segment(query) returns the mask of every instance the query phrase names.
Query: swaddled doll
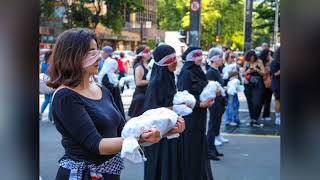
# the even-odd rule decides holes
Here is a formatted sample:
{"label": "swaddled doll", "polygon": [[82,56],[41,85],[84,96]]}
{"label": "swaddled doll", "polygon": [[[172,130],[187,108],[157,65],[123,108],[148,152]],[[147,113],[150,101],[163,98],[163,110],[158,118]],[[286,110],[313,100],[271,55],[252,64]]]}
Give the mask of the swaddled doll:
{"label": "swaddled doll", "polygon": [[196,101],[195,97],[187,91],[185,89],[184,91],[180,91],[175,94],[173,101],[173,111],[177,113],[178,115],[185,116],[191,114],[194,107],[195,107]]}
{"label": "swaddled doll", "polygon": [[215,81],[209,81],[209,82],[203,90],[201,94],[200,95],[200,101],[205,101],[210,99],[214,99],[215,98],[218,91],[220,91],[222,96],[225,96],[225,91],[219,82]]}
{"label": "swaddled doll", "polygon": [[[136,163],[148,160],[144,156],[144,154],[138,143],[138,139],[142,133],[153,128],[159,129],[161,137],[162,137],[171,129],[176,125],[179,116],[173,111],[167,108],[161,107],[163,108],[151,109],[145,112],[141,115],[137,117],[130,119],[125,125],[120,136],[124,139],[121,152],[121,157],[129,160]],[[179,136],[178,133],[166,137],[169,139],[174,138]],[[143,143],[142,146],[147,146],[152,145],[149,143]]]}

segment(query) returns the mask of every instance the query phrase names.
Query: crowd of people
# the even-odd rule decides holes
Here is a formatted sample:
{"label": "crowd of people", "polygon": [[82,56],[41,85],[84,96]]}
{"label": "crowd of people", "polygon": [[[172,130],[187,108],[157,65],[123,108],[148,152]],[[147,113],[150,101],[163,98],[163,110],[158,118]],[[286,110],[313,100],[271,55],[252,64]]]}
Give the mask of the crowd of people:
{"label": "crowd of people", "polygon": [[[244,91],[247,100],[250,117],[249,126],[263,128],[263,121],[271,121],[270,106],[273,94],[276,104],[275,110],[276,124],[280,124],[280,47],[273,53],[266,44],[262,45],[262,51],[249,51],[244,54],[226,47],[214,46],[210,48],[206,60],[206,68],[202,68],[204,55],[201,47],[189,47],[181,56],[183,66],[177,75],[176,69],[180,59],[170,45],[160,44],[152,51],[148,46],[142,45],[137,48],[135,52],[136,56],[133,63],[133,75],[136,88],[127,115],[124,110],[121,95],[123,88],[119,86],[119,80],[127,75],[129,64],[123,53],[117,60],[112,57],[113,50],[111,46],[102,47],[102,56],[98,49],[97,40],[93,31],[87,29],[77,28],[68,30],[59,35],[52,53],[48,55],[49,63],[42,66],[41,72],[47,74],[50,78],[46,84],[55,91],[45,95],[46,100],[42,106],[41,113],[43,112],[47,104],[51,102],[50,109],[51,118],[62,137],[62,144],[65,150],[65,154],[59,161],[60,166],[56,179],[89,179],[96,177],[107,179],[120,179],[120,173],[123,168],[123,161],[119,155],[122,145],[121,131],[125,124],[130,118],[139,116],[148,110],[161,107],[172,108],[174,95],[179,91],[186,90],[195,97],[196,101],[192,114],[179,118],[175,127],[162,137],[157,129],[151,129],[144,132],[138,139],[139,143],[149,142],[153,145],[143,147],[147,160],[144,164],[144,180],[193,180],[200,179],[213,180],[213,175],[211,169],[210,160],[219,160],[224,154],[218,151],[216,147],[229,142],[220,132],[220,127],[224,117],[227,126],[239,126],[242,122],[239,116],[239,100],[238,93]],[[200,102],[199,96],[209,81],[216,81],[225,88],[225,92],[218,91],[215,98]],[[180,133],[179,138],[169,139],[164,137],[174,133]],[[154,62],[152,68],[147,65],[150,61]],[[150,79],[146,76],[151,71]],[[209,110],[209,118],[206,117]]]}

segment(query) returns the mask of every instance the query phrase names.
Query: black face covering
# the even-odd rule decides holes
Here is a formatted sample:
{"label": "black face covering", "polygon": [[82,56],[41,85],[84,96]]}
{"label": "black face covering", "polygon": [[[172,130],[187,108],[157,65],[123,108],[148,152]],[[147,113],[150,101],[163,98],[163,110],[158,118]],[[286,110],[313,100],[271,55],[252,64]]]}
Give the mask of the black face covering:
{"label": "black face covering", "polygon": [[[155,109],[153,108],[164,107],[170,107],[174,104],[172,104],[173,98],[176,92],[175,77],[174,73],[169,71],[168,67],[166,66],[159,66],[155,64],[154,65],[152,69],[151,77],[149,83],[146,93],[144,106],[144,110]],[[167,45],[160,45],[154,52],[155,61],[158,62],[164,57],[175,52],[173,48]]]}

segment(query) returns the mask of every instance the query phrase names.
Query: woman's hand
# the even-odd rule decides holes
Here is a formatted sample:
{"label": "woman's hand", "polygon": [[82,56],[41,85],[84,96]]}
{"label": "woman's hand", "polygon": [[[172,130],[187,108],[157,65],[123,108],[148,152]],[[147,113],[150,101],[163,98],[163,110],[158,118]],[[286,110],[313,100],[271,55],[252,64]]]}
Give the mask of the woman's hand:
{"label": "woman's hand", "polygon": [[211,100],[207,100],[207,101],[200,102],[200,105],[198,105],[202,108],[207,108],[213,105],[214,101],[212,98]]}
{"label": "woman's hand", "polygon": [[175,127],[172,128],[169,132],[164,135],[165,136],[169,136],[173,134],[180,133],[182,133],[185,129],[185,122],[183,118],[182,117],[178,117],[178,119]]}
{"label": "woman's hand", "polygon": [[157,143],[161,140],[160,131],[154,128],[146,131],[142,134],[141,135],[139,139],[139,144],[141,143],[148,142],[153,143]]}

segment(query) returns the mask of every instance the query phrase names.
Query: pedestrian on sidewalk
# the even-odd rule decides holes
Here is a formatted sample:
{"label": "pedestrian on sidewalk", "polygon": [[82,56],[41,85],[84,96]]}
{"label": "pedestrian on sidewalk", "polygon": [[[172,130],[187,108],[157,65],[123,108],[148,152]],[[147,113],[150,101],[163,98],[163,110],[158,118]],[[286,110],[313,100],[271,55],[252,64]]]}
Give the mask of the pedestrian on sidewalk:
{"label": "pedestrian on sidewalk", "polygon": [[144,110],[143,110],[145,99],[145,95],[147,87],[149,82],[146,78],[147,74],[148,74],[147,63],[151,56],[150,54],[150,50],[147,46],[143,45],[142,45],[137,48],[136,53],[136,57],[133,64],[134,76],[136,88],[133,95],[130,107],[129,106],[128,114],[131,118],[136,117],[142,114],[143,114]]}
{"label": "pedestrian on sidewalk", "polygon": [[[216,96],[215,101],[215,103],[210,107],[209,108],[209,112],[210,116],[209,118],[207,135],[208,147],[208,154],[210,159],[215,160],[221,160],[217,157],[219,156],[223,156],[223,154],[218,152],[216,146],[221,145],[224,143],[228,142],[229,140],[223,137],[220,133],[220,128],[223,114],[225,111],[226,101],[225,97],[221,96],[221,92]],[[208,70],[206,74],[207,79],[212,81],[216,81],[223,85],[223,79],[219,70],[219,67],[222,66],[223,62],[223,53],[221,49],[219,48],[212,48],[209,50],[208,57],[210,63],[211,61],[211,66]]]}
{"label": "pedestrian on sidewalk", "polygon": [[[123,141],[121,134],[122,129],[126,121],[121,114],[114,102],[111,93],[104,87],[98,85],[95,81],[90,81],[90,77],[98,73],[98,64],[101,58],[97,46],[97,38],[93,31],[88,29],[76,28],[65,31],[58,36],[53,52],[52,63],[50,69],[50,81],[48,85],[57,89],[53,96],[52,105],[53,118],[56,128],[62,136],[62,143],[65,153],[59,161],[59,168],[55,179],[63,180],[72,179],[83,179],[87,180],[96,178],[97,179],[120,180],[120,174],[124,166],[119,153],[121,149]],[[157,130],[151,130],[142,134],[139,139],[139,143],[147,142],[154,143],[160,141],[160,132]]]}
{"label": "pedestrian on sidewalk", "polygon": [[267,48],[263,50],[262,49],[261,55],[260,53],[259,59],[261,59],[264,65],[265,69],[265,73],[263,77],[264,83],[264,99],[263,112],[262,119],[268,121],[272,120],[271,119],[270,115],[270,111],[272,96],[273,92],[271,88],[271,79],[272,81],[270,74],[270,65],[273,59],[272,58],[272,51]]}
{"label": "pedestrian on sidewalk", "polygon": [[99,65],[98,71],[100,72],[102,68],[105,61],[106,60],[109,58],[111,58],[113,52],[113,48],[110,46],[106,46],[102,48],[102,60],[100,60]]}
{"label": "pedestrian on sidewalk", "polygon": [[280,125],[281,121],[280,116],[280,79],[280,46],[276,51],[274,55],[274,59],[271,64],[270,68],[270,72],[272,79],[272,89],[274,94],[275,100],[275,114],[276,118],[275,123],[279,125]]}
{"label": "pedestrian on sidewalk", "polygon": [[263,77],[265,73],[264,65],[262,61],[258,58],[255,52],[251,50],[246,53],[245,58],[246,61],[245,66],[245,73],[247,84],[243,85],[245,86],[245,95],[247,100],[251,122],[248,124],[253,127],[263,127],[263,124],[258,121],[260,116],[262,107],[264,102],[264,90]]}
{"label": "pedestrian on sidewalk", "polygon": [[[176,93],[175,77],[174,72],[176,69],[177,63],[177,59],[175,51],[171,46],[167,45],[161,45],[154,50],[153,55],[155,62],[152,71],[152,75],[146,93],[144,107],[144,111],[151,109],[162,107],[166,107],[171,108],[173,105],[173,98]],[[145,147],[145,155],[147,159],[144,165],[144,180],[181,180],[183,176],[182,171],[184,161],[180,158],[181,152],[178,145],[178,138],[169,139],[163,138],[159,143],[148,146]],[[183,118],[179,122],[179,127],[176,131],[180,133],[184,131],[185,125]]]}
{"label": "pedestrian on sidewalk", "polygon": [[[109,68],[107,64],[104,62],[111,61],[112,61],[113,64],[117,64],[117,62],[116,60],[112,58],[113,51],[112,47],[108,46],[106,46],[101,50],[103,51],[102,58],[103,63],[99,63],[99,68],[101,65],[101,69],[98,72],[98,82],[101,83],[103,78],[108,72]],[[114,84],[118,82],[117,78],[113,78],[109,80],[113,81],[112,82],[110,82]]]}
{"label": "pedestrian on sidewalk", "polygon": [[201,67],[203,57],[201,48],[197,47],[189,47],[182,55],[182,59],[184,60],[184,64],[178,77],[177,87],[178,91],[182,91],[186,90],[196,98],[196,104],[191,114],[184,116],[186,127],[185,131],[181,135],[179,141],[179,145],[182,150],[181,154],[183,161],[183,166],[182,170],[183,180],[191,180],[206,179],[208,180],[213,179],[210,162],[207,155],[208,153],[208,149],[206,132],[207,116],[207,108],[211,106],[215,102],[212,100],[201,102],[199,99],[201,93],[205,87],[208,83],[206,76]]}
{"label": "pedestrian on sidewalk", "polygon": [[[119,75],[118,79],[119,81],[122,77],[126,77],[127,71],[128,73],[129,64],[129,60],[126,58],[124,53],[122,52],[120,52],[120,56],[117,60],[118,66]],[[127,87],[127,89],[129,89],[129,85],[126,81],[125,84]],[[121,88],[121,92],[125,91],[124,90],[124,86],[122,87]]]}
{"label": "pedestrian on sidewalk", "polygon": [[[239,109],[240,105],[238,95],[237,93],[233,94],[228,94],[227,92],[227,106],[225,114],[225,121],[227,125],[234,126],[238,126],[240,123],[239,113]],[[226,83],[224,84],[228,85],[228,82],[234,79],[239,79],[239,70],[237,67],[236,61],[235,60],[235,56],[233,52],[230,52],[225,55],[226,60],[226,65],[223,70],[223,78]]]}
{"label": "pedestrian on sidewalk", "polygon": [[[47,107],[48,105],[49,107],[48,119],[52,122],[52,110],[51,106],[52,96],[54,92],[54,89],[47,87],[45,88],[48,89],[44,94],[45,98],[41,106],[40,115],[40,119],[42,119],[42,115]],[[47,86],[46,83],[48,79],[49,81],[48,72],[50,66],[49,61],[49,60],[52,54],[52,52],[51,50],[46,52],[44,57],[44,61],[41,65],[40,73],[44,76],[40,76],[43,78],[39,80],[44,82],[43,83],[42,86]],[[40,84],[40,88],[42,88],[41,86]]]}
{"label": "pedestrian on sidewalk", "polygon": [[125,118],[126,118],[125,114],[120,90],[119,86],[119,82],[115,73],[116,69],[117,71],[118,66],[117,62],[112,60],[107,60],[106,62],[105,60],[104,66],[107,68],[103,70],[107,73],[103,76],[101,83],[109,90],[112,95],[116,105],[123,116]]}

